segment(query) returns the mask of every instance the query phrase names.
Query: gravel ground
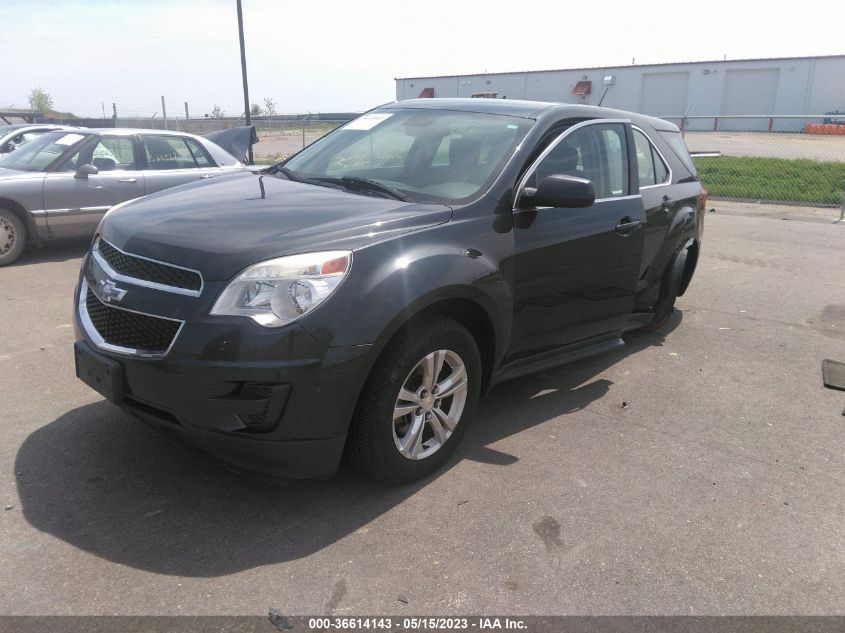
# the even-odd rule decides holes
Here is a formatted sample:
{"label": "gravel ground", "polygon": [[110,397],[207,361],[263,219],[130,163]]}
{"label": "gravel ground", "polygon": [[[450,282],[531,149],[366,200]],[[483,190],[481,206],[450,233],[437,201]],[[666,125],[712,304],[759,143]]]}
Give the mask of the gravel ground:
{"label": "gravel ground", "polygon": [[832,162],[845,162],[845,136],[829,136],[794,133],[724,132],[687,132],[684,137],[686,144],[691,152],[720,152],[726,156],[740,156],[811,159]]}

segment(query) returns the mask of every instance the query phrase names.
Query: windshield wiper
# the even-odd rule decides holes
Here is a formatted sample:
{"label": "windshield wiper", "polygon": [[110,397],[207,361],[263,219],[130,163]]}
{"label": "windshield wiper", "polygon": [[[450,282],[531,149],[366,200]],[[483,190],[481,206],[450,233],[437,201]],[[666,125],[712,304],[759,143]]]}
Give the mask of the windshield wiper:
{"label": "windshield wiper", "polygon": [[403,201],[410,201],[409,196],[394,188],[377,181],[361,177],[353,176],[344,176],[339,179],[341,183],[351,188],[368,189],[385,193],[398,200]]}
{"label": "windshield wiper", "polygon": [[379,192],[401,201],[410,201],[409,196],[394,188],[374,180],[355,176],[331,177],[304,177],[282,165],[274,165],[266,171],[272,170],[281,174],[289,180],[297,182],[327,186],[334,185],[339,185],[348,189],[365,190]]}
{"label": "windshield wiper", "polygon": [[313,178],[304,176],[284,166],[278,165],[274,165],[262,171],[265,173],[279,173],[286,177],[290,181],[332,188],[342,188],[343,184],[340,179],[334,178]]}
{"label": "windshield wiper", "polygon": [[312,180],[340,185],[349,190],[370,191],[386,194],[390,197],[402,201],[411,201],[410,197],[402,192],[394,188],[374,180],[355,176],[345,176],[341,177],[316,177]]}
{"label": "windshield wiper", "polygon": [[292,181],[301,182],[301,178],[294,172],[288,168],[284,166],[280,165],[273,165],[264,171],[275,171],[284,175],[287,179]]}

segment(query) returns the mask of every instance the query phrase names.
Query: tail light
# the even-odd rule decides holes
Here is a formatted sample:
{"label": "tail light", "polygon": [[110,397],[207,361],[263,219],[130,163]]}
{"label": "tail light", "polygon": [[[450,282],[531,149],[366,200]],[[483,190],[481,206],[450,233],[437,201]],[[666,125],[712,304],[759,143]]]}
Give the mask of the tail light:
{"label": "tail light", "polygon": [[701,194],[701,203],[702,207],[706,212],[708,202],[709,194],[709,193],[706,188],[702,187]]}

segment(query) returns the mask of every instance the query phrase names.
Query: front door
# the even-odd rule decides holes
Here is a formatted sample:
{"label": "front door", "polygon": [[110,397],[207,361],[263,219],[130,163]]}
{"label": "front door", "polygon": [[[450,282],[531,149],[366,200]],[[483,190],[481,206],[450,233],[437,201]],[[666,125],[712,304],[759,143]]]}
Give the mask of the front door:
{"label": "front door", "polygon": [[[144,195],[144,173],[137,168],[137,162],[133,136],[101,136],[94,142],[87,144],[67,160],[58,171],[48,173],[44,181],[43,196],[50,234],[55,237],[69,237],[93,234],[100,220],[107,210],[116,204]],[[100,172],[86,177],[76,177],[76,169],[83,164],[93,164]]]}
{"label": "front door", "polygon": [[527,174],[524,184],[532,187],[553,173],[591,179],[596,189],[596,202],[588,208],[556,208],[546,207],[518,210],[515,215],[514,298],[514,323],[511,347],[511,360],[602,337],[620,333],[632,308],[642,254],[644,209],[636,184],[630,173],[631,126],[626,122],[594,120],[571,127],[553,142]]}

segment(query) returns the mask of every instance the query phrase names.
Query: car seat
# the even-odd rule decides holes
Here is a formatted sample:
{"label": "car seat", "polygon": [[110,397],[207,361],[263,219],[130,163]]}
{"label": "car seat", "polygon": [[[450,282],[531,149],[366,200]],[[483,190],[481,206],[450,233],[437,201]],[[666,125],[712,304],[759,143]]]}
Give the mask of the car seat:
{"label": "car seat", "polygon": [[99,171],[109,171],[113,170],[117,167],[117,163],[114,159],[106,157],[93,157],[93,165],[98,168]]}
{"label": "car seat", "polygon": [[452,175],[452,180],[457,181],[470,182],[474,182],[477,176],[481,145],[481,141],[477,139],[465,138],[451,138],[449,145],[449,164]]}

